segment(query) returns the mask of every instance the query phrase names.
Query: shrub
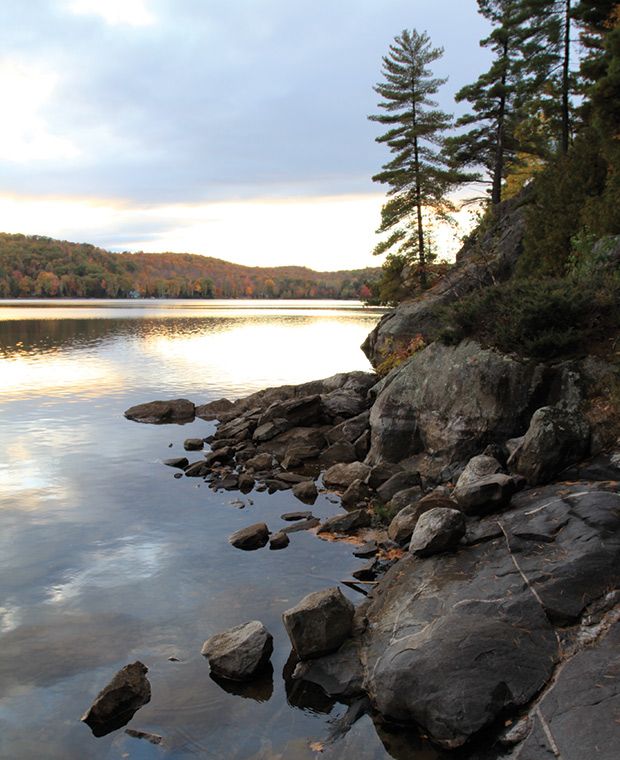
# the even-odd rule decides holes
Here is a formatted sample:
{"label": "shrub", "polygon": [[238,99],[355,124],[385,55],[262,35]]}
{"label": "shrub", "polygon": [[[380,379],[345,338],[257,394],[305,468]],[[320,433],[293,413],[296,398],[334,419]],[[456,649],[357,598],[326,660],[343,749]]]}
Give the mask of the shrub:
{"label": "shrub", "polygon": [[488,346],[495,347],[504,352],[539,358],[550,358],[584,352],[592,343],[605,339],[616,333],[620,327],[620,277],[607,275],[590,277],[586,282],[577,278],[532,280],[514,280],[476,292],[443,311],[444,327],[440,336],[444,342],[453,343],[467,337],[473,338]]}
{"label": "shrub", "polygon": [[400,366],[404,361],[425,347],[426,343],[422,335],[418,334],[410,341],[406,344],[394,349],[390,350],[388,354],[376,368],[376,371],[379,377],[383,377],[396,367]]}

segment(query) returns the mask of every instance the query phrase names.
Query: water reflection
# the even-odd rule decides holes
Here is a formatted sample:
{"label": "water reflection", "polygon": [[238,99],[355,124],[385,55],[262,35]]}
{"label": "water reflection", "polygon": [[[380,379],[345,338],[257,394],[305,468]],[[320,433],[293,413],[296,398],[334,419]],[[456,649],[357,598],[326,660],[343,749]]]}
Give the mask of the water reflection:
{"label": "water reflection", "polygon": [[[324,543],[308,532],[294,533],[286,551],[241,553],[229,546],[226,536],[252,522],[265,521],[273,531],[284,524],[279,516],[302,507],[289,492],[250,495],[253,503],[240,511],[229,504],[234,495],[215,492],[189,478],[176,479],[160,460],[183,453],[183,439],[208,435],[214,425],[197,419],[186,427],[137,425],[122,419],[122,410],[147,399],[185,396],[201,402],[223,395],[234,397],[268,385],[301,381],[369,366],[358,347],[378,316],[364,312],[329,308],[310,313],[307,306],[272,312],[254,307],[251,314],[164,305],[96,307],[90,303],[78,309],[47,307],[39,320],[33,306],[15,309],[28,319],[0,321],[0,585],[0,756],[24,759],[141,757],[316,760],[316,743],[325,745],[325,758],[407,758],[405,749],[384,750],[382,739],[396,747],[396,739],[376,731],[369,715],[359,719],[333,741],[332,724],[346,717],[347,707],[326,696],[319,686],[291,679],[295,664],[281,620],[282,612],[311,591],[338,584],[364,561],[353,558],[350,546]],[[139,658],[148,666],[153,698],[132,719],[130,726],[165,737],[158,748],[117,731],[96,740],[78,720],[96,695],[122,666]],[[260,619],[274,636],[273,672],[247,686],[213,681],[200,649],[209,635],[251,619]],[[322,520],[337,508],[321,495],[311,509]]]}
{"label": "water reflection", "polygon": [[[93,309],[92,303],[88,309],[51,308],[39,309],[39,319],[32,319],[33,308],[0,308],[0,360],[2,364],[0,399],[38,396],[97,397],[103,387],[110,393],[122,394],[124,388],[144,385],[145,376],[154,392],[168,390],[174,394],[200,393],[199,401],[205,400],[207,390],[235,397],[271,384],[298,382],[348,369],[365,369],[369,366],[358,346],[378,317],[377,313],[354,308],[313,310],[305,308],[219,308],[185,309],[190,315],[178,316],[183,307],[159,306],[144,313],[134,307],[131,318],[117,316],[124,311],[114,307]],[[23,314],[24,319],[6,318],[7,312]]]}

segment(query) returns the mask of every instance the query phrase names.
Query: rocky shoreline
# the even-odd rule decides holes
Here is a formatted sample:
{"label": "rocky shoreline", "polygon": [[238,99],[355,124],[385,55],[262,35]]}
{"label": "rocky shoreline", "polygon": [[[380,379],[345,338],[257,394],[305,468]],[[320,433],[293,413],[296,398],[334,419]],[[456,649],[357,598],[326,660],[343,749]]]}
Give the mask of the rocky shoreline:
{"label": "rocky shoreline", "polygon": [[[287,492],[309,507],[323,491],[341,510],[321,523],[308,509],[285,513],[279,526],[254,523],[230,536],[230,543],[242,551],[294,549],[293,533],[310,529],[320,538],[353,542],[356,556],[369,560],[347,584],[361,593],[355,609],[337,588],[318,589],[282,615],[293,650],[293,679],[318,685],[327,697],[351,705],[342,731],[368,712],[381,732],[395,726],[416,733],[423,757],[522,760],[616,758],[620,739],[620,518],[619,371],[614,356],[588,355],[561,361],[535,361],[465,340],[450,346],[432,338],[436,308],[479,286],[510,277],[521,250],[522,222],[519,202],[508,203],[481,241],[487,255],[480,259],[480,245],[465,245],[450,276],[415,302],[404,304],[382,319],[363,346],[375,368],[395,346],[421,333],[429,343],[382,377],[372,372],[351,372],[294,386],[269,388],[234,402],[223,399],[200,405],[184,399],[144,403],[126,411],[127,419],[154,424],[188,422],[196,417],[219,422],[209,438],[185,440],[186,451],[204,451],[192,462],[187,457],[165,460],[183,477],[203,478],[213,490]],[[272,636],[259,621],[240,621],[238,626],[207,641],[203,650],[214,673],[238,680],[254,679],[270,660]],[[394,757],[411,757],[410,749],[389,749]]]}

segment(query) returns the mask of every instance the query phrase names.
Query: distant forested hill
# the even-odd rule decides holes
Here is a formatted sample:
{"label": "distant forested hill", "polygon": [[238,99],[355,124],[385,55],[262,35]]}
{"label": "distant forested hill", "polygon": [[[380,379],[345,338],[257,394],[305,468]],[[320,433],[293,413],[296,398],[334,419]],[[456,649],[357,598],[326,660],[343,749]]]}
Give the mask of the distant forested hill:
{"label": "distant forested hill", "polygon": [[380,268],[333,272],[317,272],[304,267],[248,267],[201,255],[178,253],[112,253],[89,244],[79,244],[40,236],[0,233],[0,297],[98,297],[229,298],[323,298],[366,299],[371,293],[369,285],[378,279]]}

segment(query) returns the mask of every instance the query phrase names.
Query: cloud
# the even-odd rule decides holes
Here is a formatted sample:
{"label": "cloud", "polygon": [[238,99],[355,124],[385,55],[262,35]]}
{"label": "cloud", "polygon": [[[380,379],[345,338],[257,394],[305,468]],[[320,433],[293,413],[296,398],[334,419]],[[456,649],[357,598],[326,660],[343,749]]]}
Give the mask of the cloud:
{"label": "cloud", "polygon": [[[379,78],[380,61],[394,35],[407,25],[428,29],[435,43],[446,45],[446,58],[436,73],[454,72],[443,105],[450,107],[451,93],[479,71],[481,25],[474,8],[460,0],[446,0],[440,6],[431,0],[295,0],[220,0],[148,1],[34,0],[28,3],[9,3],[0,9],[4,54],[10,68],[26,58],[33,69],[54,72],[33,115],[39,137],[30,143],[45,160],[9,165],[2,174],[0,190],[128,199],[142,204],[373,192],[370,178],[387,156],[374,142],[377,128],[365,119],[377,107],[372,85]],[[13,134],[5,144],[25,152],[26,137]]]}
{"label": "cloud", "polygon": [[155,18],[148,6],[148,0],[69,0],[66,5],[67,9],[71,12],[77,14],[98,16],[109,25],[147,26],[155,23]]}

